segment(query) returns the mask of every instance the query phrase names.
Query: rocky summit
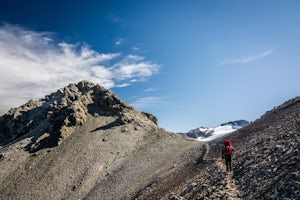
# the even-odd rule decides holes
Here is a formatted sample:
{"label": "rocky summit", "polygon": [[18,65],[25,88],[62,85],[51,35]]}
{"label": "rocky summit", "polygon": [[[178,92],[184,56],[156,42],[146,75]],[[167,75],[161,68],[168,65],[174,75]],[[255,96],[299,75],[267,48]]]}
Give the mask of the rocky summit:
{"label": "rocky summit", "polygon": [[[37,101],[31,100],[20,107],[11,109],[0,118],[0,199],[135,199],[167,199],[171,200],[188,199],[300,199],[300,96],[292,99],[268,112],[259,119],[228,135],[206,142],[200,142],[183,136],[166,131],[158,126],[156,117],[148,113],[143,113],[116,97],[113,93],[98,85],[87,81],[82,81],[77,84],[71,84]],[[227,172],[224,166],[224,161],[221,157],[221,149],[224,139],[231,139],[236,150],[233,155],[233,171]]]}
{"label": "rocky summit", "polygon": [[60,144],[74,132],[75,128],[84,124],[91,116],[96,117],[106,117],[110,116],[116,120],[112,122],[111,126],[124,124],[131,121],[139,122],[143,123],[156,124],[155,117],[149,114],[136,111],[133,107],[129,105],[104,88],[87,81],[83,81],[76,84],[71,84],[47,96],[43,99],[37,101],[31,100],[22,106],[8,111],[0,120],[1,126],[0,141],[0,145],[4,146],[17,139],[21,139],[23,136],[31,139],[25,149],[31,152],[35,152],[42,148],[52,147]]}
{"label": "rocky summit", "polygon": [[[149,193],[151,187],[170,191],[165,187],[157,187],[173,181],[176,176],[197,159],[199,149],[197,142],[191,141],[183,137],[166,131],[158,127],[156,117],[148,113],[142,113],[118,98],[113,93],[98,85],[87,81],[83,81],[76,84],[71,84],[37,101],[31,100],[20,107],[11,109],[0,118],[0,199],[129,199],[152,194],[156,197],[164,194],[159,190],[155,193]],[[183,175],[182,180],[189,179]],[[169,188],[173,188],[171,184]]]}

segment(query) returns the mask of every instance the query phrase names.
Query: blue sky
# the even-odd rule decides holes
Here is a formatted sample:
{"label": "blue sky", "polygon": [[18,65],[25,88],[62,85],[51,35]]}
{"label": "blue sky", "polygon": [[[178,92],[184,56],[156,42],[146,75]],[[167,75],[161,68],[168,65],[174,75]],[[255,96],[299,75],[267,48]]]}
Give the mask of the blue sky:
{"label": "blue sky", "polygon": [[101,84],[110,89],[118,96],[139,109],[156,115],[160,126],[174,132],[185,132],[200,126],[213,127],[230,120],[245,119],[252,121],[258,118],[267,111],[289,99],[299,95],[300,89],[300,62],[299,58],[300,46],[300,1],[264,0],[257,1],[247,0],[240,1],[236,0],[162,1],[155,0],[105,1],[72,0],[62,1],[54,0],[32,1],[0,0],[0,66],[1,72],[0,89],[0,110],[3,115],[10,107],[19,105],[31,98],[39,98],[69,83],[87,79]]}

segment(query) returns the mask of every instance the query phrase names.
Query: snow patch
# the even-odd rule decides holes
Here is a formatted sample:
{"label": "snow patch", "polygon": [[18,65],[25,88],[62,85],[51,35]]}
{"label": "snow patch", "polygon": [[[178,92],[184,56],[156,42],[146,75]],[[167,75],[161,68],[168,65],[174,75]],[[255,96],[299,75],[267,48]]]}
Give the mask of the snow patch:
{"label": "snow patch", "polygon": [[210,141],[223,136],[235,131],[236,130],[242,127],[239,126],[225,125],[223,126],[219,126],[215,128],[211,128],[211,136],[207,137],[199,137],[196,139],[195,140],[204,142],[205,141]]}

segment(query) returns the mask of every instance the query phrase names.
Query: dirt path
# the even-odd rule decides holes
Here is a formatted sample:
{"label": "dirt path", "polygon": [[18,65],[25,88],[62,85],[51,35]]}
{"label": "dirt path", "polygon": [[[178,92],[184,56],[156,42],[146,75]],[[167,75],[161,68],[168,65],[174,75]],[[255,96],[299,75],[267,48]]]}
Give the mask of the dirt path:
{"label": "dirt path", "polygon": [[224,200],[237,199],[237,200],[241,199],[241,193],[238,189],[236,180],[233,177],[233,172],[227,172],[224,160],[220,158],[221,156],[220,151],[218,146],[207,143],[203,143],[201,146],[202,153],[198,161],[197,169],[196,173],[192,179],[179,191],[172,193],[173,199],[220,199]]}
{"label": "dirt path", "polygon": [[[239,197],[241,196],[241,194],[237,188],[235,179],[232,178],[233,174],[232,170],[231,172],[226,172],[224,179],[225,179],[225,194],[226,198],[224,196],[224,199],[228,199],[228,200],[233,199],[243,199]],[[224,162],[222,159],[218,159],[216,162],[216,164],[219,170],[221,171],[225,171],[226,169]]]}
{"label": "dirt path", "polygon": [[198,162],[203,161],[203,157],[207,152],[205,148],[197,143],[195,145],[183,151],[183,152],[171,166],[170,168],[164,168],[156,171],[155,175],[153,175],[157,177],[152,180],[143,188],[131,199],[139,200],[146,199],[167,199],[170,193],[177,193],[173,191],[179,191],[199,173]]}
{"label": "dirt path", "polygon": [[223,159],[219,157],[219,149],[214,146],[210,147],[210,143],[205,143],[206,151],[204,156],[204,160],[209,161],[213,162],[211,163],[216,167],[217,173],[216,171],[216,176],[221,177],[223,177],[224,181],[222,181],[224,185],[223,186],[222,188],[218,188],[224,193],[224,195],[222,199],[240,199],[241,194],[236,185],[236,181],[233,177],[233,173],[232,171],[230,172],[226,171],[226,168],[225,163]]}
{"label": "dirt path", "polygon": [[205,151],[206,149],[204,156],[203,155],[203,160],[207,160],[205,161],[211,160],[211,158],[208,159],[208,153],[210,152],[210,148],[208,144],[209,143],[204,143]]}

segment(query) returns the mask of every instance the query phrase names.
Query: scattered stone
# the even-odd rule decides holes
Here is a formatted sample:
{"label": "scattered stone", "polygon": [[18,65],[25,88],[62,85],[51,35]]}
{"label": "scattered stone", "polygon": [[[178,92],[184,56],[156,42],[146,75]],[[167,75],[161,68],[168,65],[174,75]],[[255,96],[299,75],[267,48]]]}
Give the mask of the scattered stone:
{"label": "scattered stone", "polygon": [[[300,121],[300,97],[296,97],[282,105],[267,113],[259,119],[229,136],[233,143],[236,150],[233,156],[233,174],[222,171],[220,166],[215,167],[218,162],[218,157],[214,158],[210,157],[211,160],[216,159],[209,164],[207,168],[198,174],[198,179],[193,180],[197,185],[192,190],[189,184],[181,191],[178,194],[186,199],[300,199],[300,175],[299,171],[300,167],[300,131],[299,127]],[[210,150],[211,157],[216,155],[212,151],[219,151],[222,144],[222,139],[210,143],[210,149],[215,146],[214,150]]]}
{"label": "scattered stone", "polygon": [[180,196],[183,196],[188,193],[193,189],[193,187],[197,186],[197,183],[192,183],[188,185],[180,194]]}
{"label": "scattered stone", "polygon": [[180,200],[176,195],[172,194],[169,196],[169,200]]}

